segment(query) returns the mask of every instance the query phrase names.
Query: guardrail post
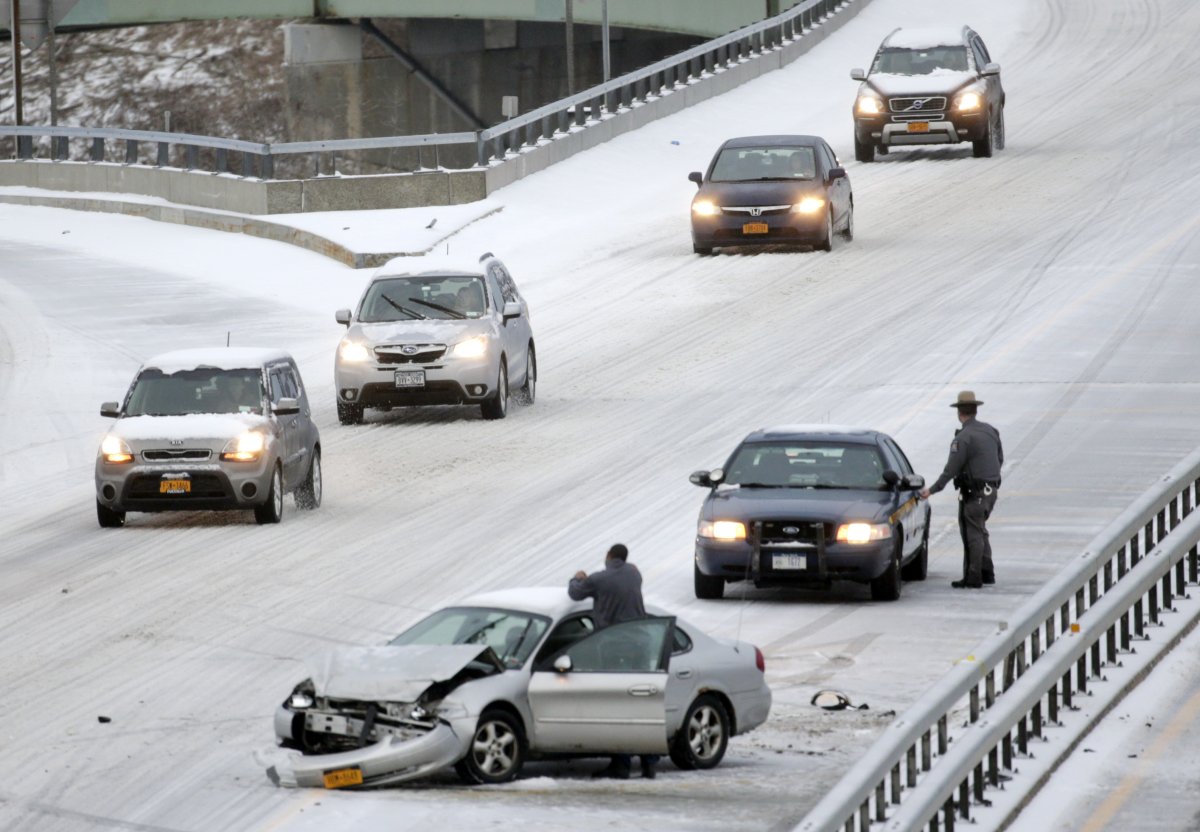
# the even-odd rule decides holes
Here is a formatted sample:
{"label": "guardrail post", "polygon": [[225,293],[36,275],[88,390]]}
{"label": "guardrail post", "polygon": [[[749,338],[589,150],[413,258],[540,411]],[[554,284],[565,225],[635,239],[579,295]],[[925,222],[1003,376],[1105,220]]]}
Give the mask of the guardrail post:
{"label": "guardrail post", "polygon": [[273,158],[269,151],[260,156],[260,165],[261,173],[260,178],[264,180],[269,180],[273,178]]}
{"label": "guardrail post", "polygon": [[90,157],[92,162],[103,162],[105,157],[105,140],[100,137],[95,137],[92,141],[91,152]]}
{"label": "guardrail post", "polygon": [[931,732],[927,729],[923,734],[921,739],[922,771],[927,772],[931,769],[932,763],[932,745]]}
{"label": "guardrail post", "polygon": [[1046,638],[1046,644],[1047,650],[1053,644],[1055,637],[1055,625],[1053,613],[1045,622]]}
{"label": "guardrail post", "polygon": [[1069,670],[1062,676],[1062,684],[1063,706],[1069,709],[1073,708],[1072,701],[1071,675]]}
{"label": "guardrail post", "polygon": [[224,148],[217,148],[215,156],[215,172],[220,173],[228,173],[228,151]]}
{"label": "guardrail post", "polygon": [[16,137],[17,152],[17,158],[21,160],[29,160],[34,158],[33,147],[33,136],[22,135]]}
{"label": "guardrail post", "polygon": [[959,810],[961,818],[968,821],[970,818],[969,788],[969,777],[963,780],[959,785]]}
{"label": "guardrail post", "polygon": [[999,777],[998,748],[994,746],[988,751],[988,764],[989,782],[994,787],[999,786]]}
{"label": "guardrail post", "polygon": [[865,800],[861,806],[859,812],[859,830],[868,830],[870,823],[869,800]]}
{"label": "guardrail post", "polygon": [[990,708],[994,706],[996,697],[995,686],[995,678],[994,669],[988,671],[985,681],[985,699],[986,707]]}
{"label": "guardrail post", "polygon": [[125,139],[125,164],[137,164],[138,160],[138,142],[133,139]]}
{"label": "guardrail post", "polygon": [[548,139],[554,135],[554,129],[551,124],[551,117],[548,115],[542,118],[540,123],[542,136]]}
{"label": "guardrail post", "polygon": [[1117,642],[1116,625],[1114,624],[1107,629],[1106,634],[1106,645],[1109,664],[1116,664],[1118,655]]}
{"label": "guardrail post", "polygon": [[249,178],[253,177],[253,157],[251,153],[244,151],[242,153],[242,176],[245,178]]}
{"label": "guardrail post", "polygon": [[943,813],[946,832],[954,832],[956,806],[953,797],[949,797],[946,801],[943,807]]}
{"label": "guardrail post", "polygon": [[1011,728],[1004,736],[1001,743],[1002,755],[1002,764],[1005,769],[1011,771],[1013,768],[1013,749],[1011,733]]}
{"label": "guardrail post", "polygon": [[1121,615],[1120,621],[1121,625],[1120,632],[1120,640],[1121,650],[1126,651],[1130,651],[1130,637],[1129,612],[1127,611]]}
{"label": "guardrail post", "polygon": [[1032,733],[1039,738],[1043,736],[1042,706],[1040,698],[1033,706],[1032,713]]}
{"label": "guardrail post", "polygon": [[1076,687],[1080,693],[1087,693],[1087,657],[1086,653],[1079,657],[1076,663]]}
{"label": "guardrail post", "polygon": [[54,161],[67,160],[69,156],[69,141],[67,137],[63,136],[51,136],[51,156]]}
{"label": "guardrail post", "polygon": [[1176,593],[1181,596],[1186,596],[1185,560],[1181,559],[1175,563],[1175,583]]}
{"label": "guardrail post", "polygon": [[1040,628],[1035,628],[1031,633],[1030,637],[1031,643],[1031,664],[1037,661],[1041,654],[1041,633]]}
{"label": "guardrail post", "polygon": [[985,785],[984,764],[982,760],[975,766],[974,777],[974,797],[977,803],[982,804],[984,799],[984,789]]}
{"label": "guardrail post", "polygon": [[972,724],[978,721],[980,713],[980,699],[978,685],[974,685],[970,692],[970,713],[969,720]]}
{"label": "guardrail post", "polygon": [[938,754],[943,755],[947,752],[948,744],[947,715],[942,715],[938,721]]}
{"label": "guardrail post", "polygon": [[1189,551],[1188,556],[1190,581],[1194,584],[1200,581],[1200,551],[1197,546],[1193,546]]}
{"label": "guardrail post", "polygon": [[917,782],[917,753],[916,744],[912,744],[907,751],[906,760],[907,775],[906,782],[908,787],[915,787]]}
{"label": "guardrail post", "polygon": [[1162,595],[1162,606],[1164,610],[1171,610],[1173,597],[1172,586],[1172,572],[1169,570],[1163,574],[1161,579]]}
{"label": "guardrail post", "polygon": [[886,821],[885,792],[885,781],[880,781],[877,785],[875,791],[875,819],[880,822]]}
{"label": "guardrail post", "polygon": [[1027,717],[1023,715],[1017,723],[1018,735],[1017,743],[1018,751],[1023,755],[1028,755],[1028,734]]}
{"label": "guardrail post", "polygon": [[557,117],[558,123],[558,131],[564,134],[568,133],[569,125],[569,115],[567,109],[559,110]]}
{"label": "guardrail post", "polygon": [[185,145],[185,170],[195,170],[198,166],[198,161],[199,149],[197,145]]}
{"label": "guardrail post", "polygon": [[1159,624],[1158,584],[1151,586],[1148,593],[1149,601],[1149,618],[1151,623],[1155,624]]}
{"label": "guardrail post", "polygon": [[1048,690],[1048,718],[1051,723],[1058,724],[1058,698],[1057,683]]}
{"label": "guardrail post", "polygon": [[157,142],[157,150],[156,167],[165,167],[169,166],[169,144],[166,142]]}

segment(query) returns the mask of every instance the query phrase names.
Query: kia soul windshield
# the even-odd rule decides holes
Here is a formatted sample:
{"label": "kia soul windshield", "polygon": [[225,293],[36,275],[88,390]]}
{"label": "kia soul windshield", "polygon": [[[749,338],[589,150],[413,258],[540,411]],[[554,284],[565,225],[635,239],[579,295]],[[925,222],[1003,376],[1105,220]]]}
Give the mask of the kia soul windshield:
{"label": "kia soul windshield", "polygon": [[167,374],[157,369],[149,368],[141,372],[135,381],[125,409],[125,416],[169,416],[195,414],[262,413],[264,395],[261,372],[256,369],[230,369],[202,368]]}

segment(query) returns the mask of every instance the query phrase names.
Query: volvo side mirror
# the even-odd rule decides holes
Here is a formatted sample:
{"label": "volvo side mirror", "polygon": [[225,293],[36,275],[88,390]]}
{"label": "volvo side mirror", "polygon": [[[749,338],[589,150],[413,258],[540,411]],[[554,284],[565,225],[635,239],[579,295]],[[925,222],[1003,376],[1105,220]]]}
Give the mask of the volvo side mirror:
{"label": "volvo side mirror", "polygon": [[693,484],[702,487],[713,487],[713,483],[711,479],[709,471],[700,470],[692,473],[689,477],[689,481]]}
{"label": "volvo side mirror", "polygon": [[828,177],[829,181],[833,181],[837,179],[846,178],[847,174],[844,168],[839,166],[831,168],[828,173]]}
{"label": "volvo side mirror", "polygon": [[866,72],[861,68],[853,68],[850,72],[850,76],[852,80],[861,81],[866,81]]}
{"label": "volvo side mirror", "polygon": [[983,68],[980,75],[987,76],[997,76],[1001,73],[1001,68],[999,64],[994,62],[988,62]]}

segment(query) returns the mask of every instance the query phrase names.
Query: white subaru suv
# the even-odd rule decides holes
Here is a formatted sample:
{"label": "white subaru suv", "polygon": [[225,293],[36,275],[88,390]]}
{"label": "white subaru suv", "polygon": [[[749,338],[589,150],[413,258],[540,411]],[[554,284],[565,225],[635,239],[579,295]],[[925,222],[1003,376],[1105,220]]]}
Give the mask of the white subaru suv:
{"label": "white subaru suv", "polygon": [[536,352],[527,305],[506,267],[489,253],[477,258],[448,256],[402,257],[393,259],[374,274],[355,310],[339,309],[334,318],[348,328],[335,357],[335,388],[339,421],[343,424],[362,423],[365,409],[420,405],[479,405],[484,419],[503,419],[507,414],[511,390],[516,390],[525,404],[533,404],[537,374]]}

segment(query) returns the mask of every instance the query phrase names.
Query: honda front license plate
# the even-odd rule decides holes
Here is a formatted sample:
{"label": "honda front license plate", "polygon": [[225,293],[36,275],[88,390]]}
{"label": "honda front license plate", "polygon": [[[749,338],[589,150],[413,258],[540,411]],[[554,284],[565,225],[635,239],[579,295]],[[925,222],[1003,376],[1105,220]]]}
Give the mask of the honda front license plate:
{"label": "honda front license plate", "polygon": [[767,223],[761,222],[750,222],[743,224],[743,234],[767,234],[769,231],[769,227]]}
{"label": "honda front license plate", "polygon": [[425,385],[425,370],[397,370],[395,373],[395,386],[398,388],[423,388]]}
{"label": "honda front license plate", "polygon": [[772,568],[776,570],[805,570],[807,567],[807,557],[803,555],[789,554],[774,554],[772,557]]}

